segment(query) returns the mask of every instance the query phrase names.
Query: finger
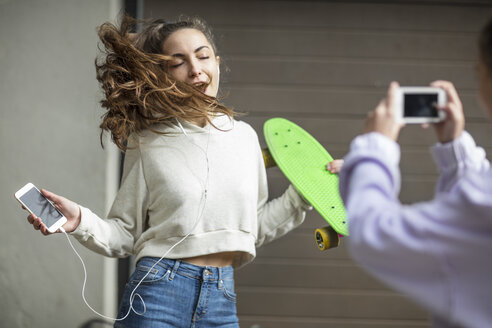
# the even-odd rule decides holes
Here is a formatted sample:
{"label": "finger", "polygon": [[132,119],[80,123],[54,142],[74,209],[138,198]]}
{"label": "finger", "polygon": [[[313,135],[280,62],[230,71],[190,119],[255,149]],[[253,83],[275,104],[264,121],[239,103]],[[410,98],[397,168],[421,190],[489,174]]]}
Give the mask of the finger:
{"label": "finger", "polygon": [[377,106],[374,110],[374,114],[376,114],[384,112],[387,104],[387,98],[382,98],[384,99],[381,99]]}
{"label": "finger", "polygon": [[333,171],[335,168],[333,161],[329,163],[328,163],[326,167],[329,172],[333,173]]}
{"label": "finger", "polygon": [[330,169],[329,169],[331,173],[336,173],[340,172],[341,168],[343,165],[344,161],[340,159],[335,159],[337,160],[333,160],[330,164]]}
{"label": "finger", "polygon": [[51,234],[48,230],[46,226],[43,224],[40,229],[41,233],[46,236]]}
{"label": "finger", "polygon": [[35,218],[31,213],[27,218],[27,219],[30,224],[34,224],[33,223],[35,219]]}
{"label": "finger", "polygon": [[59,204],[59,203],[63,202],[64,198],[56,194],[45,189],[41,189],[41,193],[47,198],[55,204]]}
{"label": "finger", "polygon": [[453,116],[452,109],[450,107],[451,103],[449,103],[443,106],[440,106],[436,105],[435,107],[438,111],[442,111],[446,113],[446,116],[449,118],[452,114]]}
{"label": "finger", "polygon": [[35,230],[39,230],[40,229],[42,225],[42,221],[38,218],[36,218],[35,220],[34,218],[33,224],[32,224]]}
{"label": "finger", "polygon": [[342,159],[336,159],[334,160],[330,163],[332,167],[339,167],[343,165],[344,160]]}
{"label": "finger", "polygon": [[459,117],[460,113],[459,112],[460,107],[456,103],[452,103],[452,102],[444,106],[436,106],[437,109],[442,111],[446,113],[446,121],[455,120]]}
{"label": "finger", "polygon": [[340,172],[340,167],[333,166],[329,171],[331,172],[329,173],[336,173]]}
{"label": "finger", "polygon": [[448,98],[448,102],[454,102],[460,104],[461,104],[461,102],[455,87],[454,87],[453,83],[452,83],[448,81],[439,80],[431,83],[431,86],[441,88],[445,90],[447,94]]}
{"label": "finger", "polygon": [[396,94],[396,92],[399,87],[399,83],[395,81],[394,81],[390,83],[388,90],[386,102],[386,109],[390,114],[394,114],[394,105]]}
{"label": "finger", "polygon": [[372,114],[371,120],[374,121],[378,121],[380,118],[385,116],[387,111],[386,108],[387,107],[386,102],[387,104],[386,98],[384,99],[382,99],[374,110]]}
{"label": "finger", "polygon": [[44,235],[50,234],[50,232],[48,230],[46,225],[40,220],[39,228],[36,230],[40,230]]}
{"label": "finger", "polygon": [[425,129],[429,128],[430,125],[427,123],[423,123],[425,124],[421,124],[421,126],[424,130]]}

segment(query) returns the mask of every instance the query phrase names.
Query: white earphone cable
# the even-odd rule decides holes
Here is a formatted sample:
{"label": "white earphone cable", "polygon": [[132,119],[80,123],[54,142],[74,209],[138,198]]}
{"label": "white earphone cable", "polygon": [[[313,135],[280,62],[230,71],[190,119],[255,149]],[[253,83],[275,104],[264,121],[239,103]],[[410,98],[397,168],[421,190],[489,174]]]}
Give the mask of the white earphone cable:
{"label": "white earphone cable", "polygon": [[[159,260],[155,262],[145,275],[140,280],[130,295],[129,309],[123,318],[114,318],[103,315],[91,307],[85,296],[85,290],[87,279],[87,272],[85,264],[82,258],[73,245],[68,235],[63,227],[59,228],[65,235],[71,247],[79,259],[81,261],[84,273],[84,277],[82,289],[82,297],[88,308],[101,317],[107,319],[115,321],[121,321],[128,317],[131,311],[138,315],[143,315],[146,311],[146,306],[144,301],[140,294],[134,293],[144,280],[158,263],[163,259],[177,246],[193,233],[199,222],[200,222],[203,215],[206,204],[210,169],[208,155],[208,149],[210,138],[210,124],[208,133],[207,142],[205,150],[201,147],[191,140],[179,121],[176,119],[180,128],[190,143],[194,145],[204,153],[206,160],[207,169],[203,195],[200,200],[197,218],[194,223],[191,230],[187,234],[171,247],[166,252]],[[138,297],[142,303],[144,312],[138,313],[133,306],[134,298]]]}

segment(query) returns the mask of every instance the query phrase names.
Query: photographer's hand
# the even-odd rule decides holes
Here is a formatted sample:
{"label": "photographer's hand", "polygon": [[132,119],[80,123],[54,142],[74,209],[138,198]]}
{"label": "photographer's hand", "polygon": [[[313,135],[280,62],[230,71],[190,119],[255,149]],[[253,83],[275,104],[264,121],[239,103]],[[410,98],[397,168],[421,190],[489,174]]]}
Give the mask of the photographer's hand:
{"label": "photographer's hand", "polygon": [[451,82],[438,80],[431,83],[431,86],[440,88],[446,91],[447,99],[447,104],[441,107],[437,106],[438,110],[442,110],[446,113],[446,117],[444,121],[434,124],[433,124],[436,132],[437,138],[440,143],[445,143],[450,142],[461,136],[463,129],[464,131],[465,120],[461,101],[455,88]]}
{"label": "photographer's hand", "polygon": [[395,141],[397,140],[400,130],[403,126],[403,124],[396,121],[394,103],[395,90],[400,86],[397,82],[392,82],[389,87],[387,97],[381,101],[373,111],[369,112],[366,120],[364,132],[366,133],[373,132],[378,132]]}

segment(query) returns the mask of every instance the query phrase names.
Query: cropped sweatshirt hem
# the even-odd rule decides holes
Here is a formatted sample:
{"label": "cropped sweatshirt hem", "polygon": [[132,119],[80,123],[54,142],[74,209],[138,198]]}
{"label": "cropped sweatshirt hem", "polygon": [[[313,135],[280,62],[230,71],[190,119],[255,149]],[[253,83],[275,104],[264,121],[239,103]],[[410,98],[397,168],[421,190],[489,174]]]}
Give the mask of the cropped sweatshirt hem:
{"label": "cropped sweatshirt hem", "polygon": [[[141,257],[161,257],[168,252],[170,248],[176,245],[173,249],[172,253],[168,254],[165,258],[174,259],[179,259],[223,252],[238,252],[234,260],[233,266],[237,267],[243,265],[252,261],[256,255],[255,248],[250,248],[255,242],[255,236],[247,232],[234,230],[220,230],[195,235],[191,234],[182,240],[185,236],[175,236],[163,239],[159,238],[151,239],[144,243],[139,250],[128,250],[119,254],[106,253],[107,256],[119,256],[124,257],[135,252],[137,262]],[[89,209],[79,205],[82,215],[82,219],[76,230],[71,234],[82,243],[91,238],[98,238],[90,233],[90,227],[95,224],[101,219]],[[98,241],[98,243],[103,243],[103,241]],[[191,253],[190,254],[190,250],[195,250]]]}

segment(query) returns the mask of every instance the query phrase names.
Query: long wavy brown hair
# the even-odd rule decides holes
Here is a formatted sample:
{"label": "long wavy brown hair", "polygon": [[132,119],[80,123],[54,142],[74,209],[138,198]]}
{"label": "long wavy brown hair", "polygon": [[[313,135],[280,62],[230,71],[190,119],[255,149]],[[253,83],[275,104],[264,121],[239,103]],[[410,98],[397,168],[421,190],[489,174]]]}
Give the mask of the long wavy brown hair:
{"label": "long wavy brown hair", "polygon": [[[101,106],[108,109],[102,117],[101,130],[101,145],[104,131],[109,131],[113,141],[121,151],[125,151],[126,143],[131,135],[146,129],[159,133],[155,128],[156,124],[164,123],[176,118],[193,122],[204,119],[210,124],[212,114],[222,113],[232,117],[236,114],[233,110],[220,103],[217,98],[208,96],[188,84],[173,79],[167,72],[167,62],[173,58],[162,54],[163,43],[173,32],[185,28],[192,28],[201,31],[207,38],[216,54],[216,46],[210,29],[204,21],[198,18],[182,18],[177,22],[167,22],[161,19],[145,22],[139,22],[125,15],[119,27],[107,22],[98,27],[98,34],[103,46],[103,58],[96,58],[95,62],[98,79],[106,96],[101,101]],[[130,33],[137,24],[143,24],[143,30],[138,33]]]}

